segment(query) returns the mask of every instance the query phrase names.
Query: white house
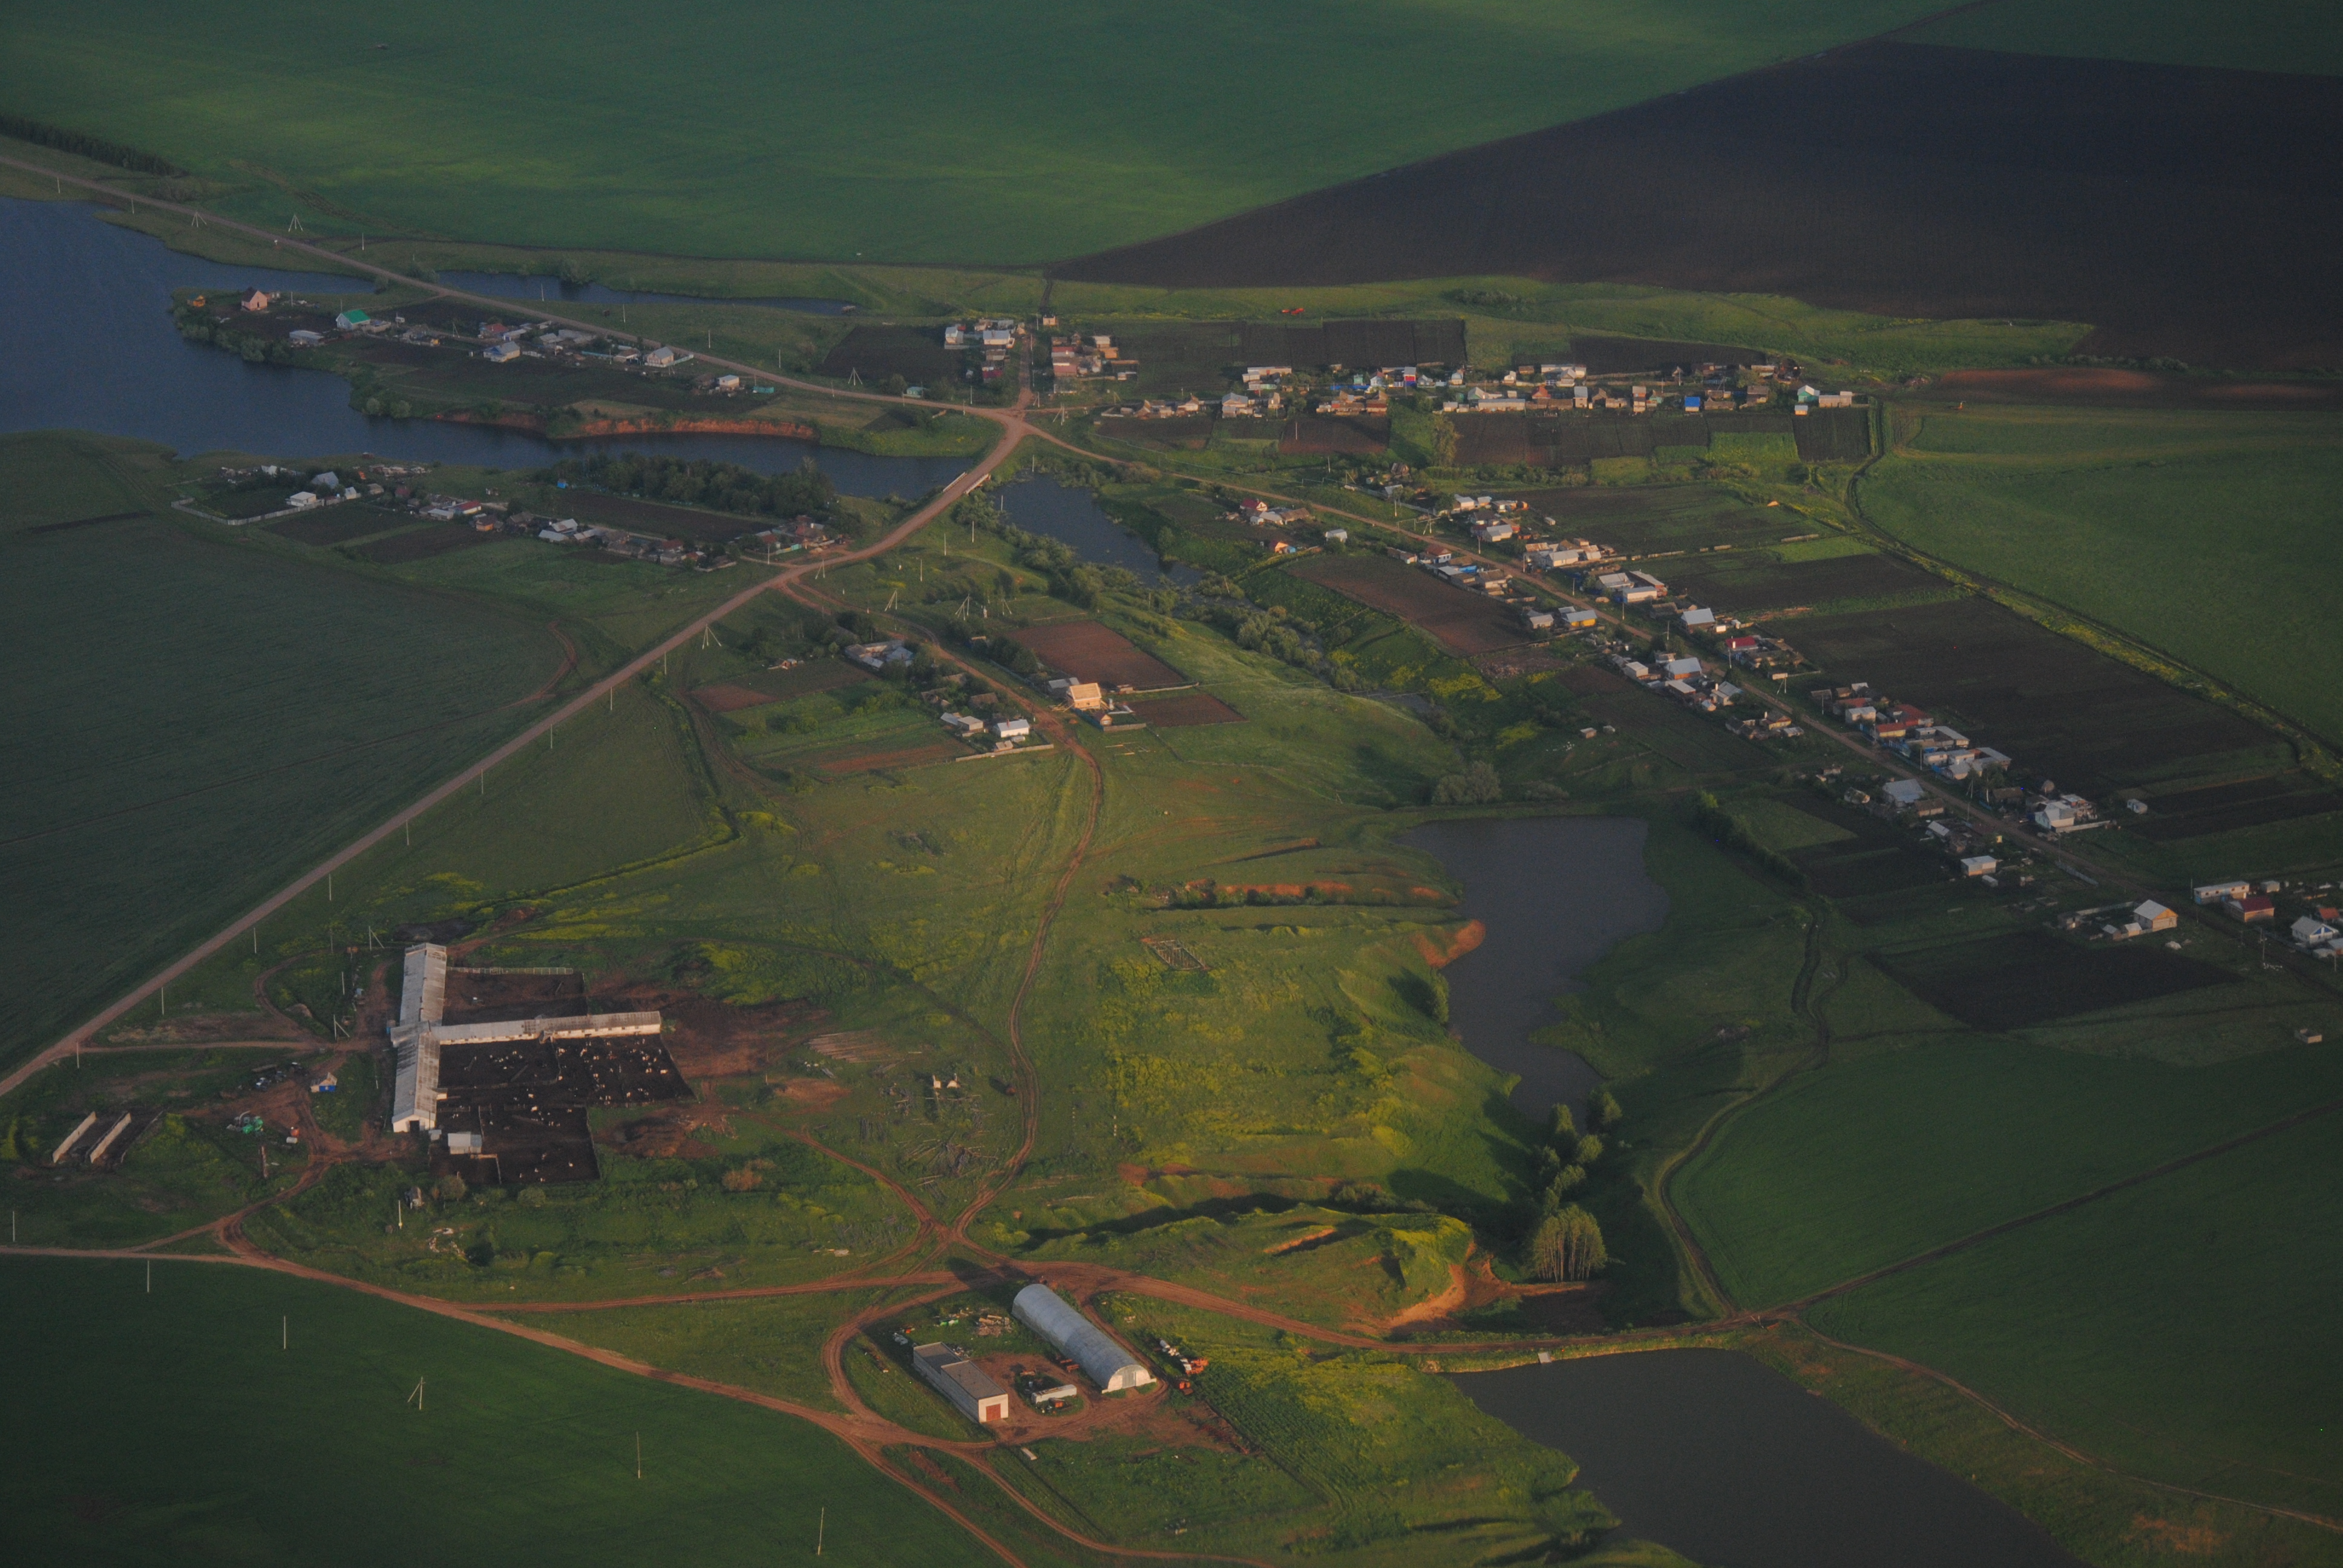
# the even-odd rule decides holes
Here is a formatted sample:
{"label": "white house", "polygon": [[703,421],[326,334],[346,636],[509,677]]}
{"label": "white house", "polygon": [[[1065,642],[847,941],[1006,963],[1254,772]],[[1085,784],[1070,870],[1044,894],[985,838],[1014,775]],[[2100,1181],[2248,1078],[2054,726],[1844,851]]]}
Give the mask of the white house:
{"label": "white house", "polygon": [[1021,717],[1012,717],[994,720],[989,728],[996,738],[1012,740],[1030,737],[1031,730],[1031,719]]}
{"label": "white house", "polygon": [[1979,877],[1992,874],[1997,868],[1997,859],[1988,856],[1964,857],[1959,863],[1965,877]]}

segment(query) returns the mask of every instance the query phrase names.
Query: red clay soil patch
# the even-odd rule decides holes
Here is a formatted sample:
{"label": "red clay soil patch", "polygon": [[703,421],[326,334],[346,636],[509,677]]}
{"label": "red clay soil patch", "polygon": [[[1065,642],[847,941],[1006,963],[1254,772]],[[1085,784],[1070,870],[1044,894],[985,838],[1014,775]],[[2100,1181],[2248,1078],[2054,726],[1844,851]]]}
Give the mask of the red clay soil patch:
{"label": "red clay soil patch", "polygon": [[709,712],[720,714],[769,704],[776,699],[767,694],[734,685],[720,684],[694,689],[690,694],[694,700]]}
{"label": "red clay soil patch", "polygon": [[1179,728],[1213,725],[1245,721],[1245,716],[1210,692],[1196,690],[1164,696],[1132,704],[1133,709],[1142,722],[1155,728]]}
{"label": "red clay soil patch", "polygon": [[2298,368],[2343,366],[2343,256],[2328,232],[2343,193],[2330,128],[2343,116],[2343,79],[2001,53],[1878,40],[1712,83],[1635,107],[1454,153],[1171,236],[1053,267],[1061,278],[1182,287],[1265,287],[1480,275],[1639,284],[1705,292],[1769,294],[1891,317],[2046,320],[2097,324],[2083,351],[2118,358],[2168,355],[2193,364]]}
{"label": "red clay soil patch", "polygon": [[1449,651],[1467,658],[1522,644],[1526,637],[1502,608],[1481,596],[1453,587],[1421,571],[1376,556],[1312,556],[1289,568],[1293,574],[1405,620],[1423,631]]}
{"label": "red clay soil patch", "polygon": [[873,748],[855,747],[811,754],[805,759],[808,765],[827,777],[839,778],[863,772],[914,768],[970,755],[965,747],[947,739],[905,746],[899,743]]}
{"label": "red clay soil patch", "polygon": [[1051,668],[1084,681],[1094,681],[1110,689],[1158,690],[1188,685],[1187,677],[1097,621],[1074,621],[1030,628],[1012,634],[1013,638]]}
{"label": "red clay soil patch", "polygon": [[1926,401],[1975,401],[1990,404],[2075,404],[2103,407],[2201,407],[2277,410],[2343,407],[2343,385],[2323,382],[2236,382],[2116,368],[2075,367],[2051,368],[1953,371],[1913,396]]}
{"label": "red clay soil patch", "polygon": [[1414,941],[1426,960],[1435,968],[1443,968],[1478,948],[1485,940],[1487,932],[1484,922],[1475,919],[1459,929],[1443,947],[1422,931],[1414,932]]}
{"label": "red clay soil patch", "polygon": [[768,1079],[768,1082],[793,1111],[821,1111],[847,1097],[850,1091],[844,1084],[822,1078],[790,1078],[779,1080]]}

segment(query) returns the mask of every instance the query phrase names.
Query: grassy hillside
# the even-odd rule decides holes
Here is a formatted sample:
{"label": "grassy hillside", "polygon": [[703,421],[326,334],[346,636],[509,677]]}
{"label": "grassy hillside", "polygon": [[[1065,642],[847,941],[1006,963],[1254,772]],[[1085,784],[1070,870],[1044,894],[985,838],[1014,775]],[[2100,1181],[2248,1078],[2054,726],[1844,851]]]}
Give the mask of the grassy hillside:
{"label": "grassy hillside", "polygon": [[[611,0],[483,9],[437,0],[391,13],[355,6],[104,0],[26,20],[0,66],[0,99],[13,113],[136,145],[239,188],[224,209],[279,226],[297,208],[308,228],[402,228],[453,237],[696,255],[1031,263],[1168,232],[1428,155],[1598,113],[1890,28],[1934,9],[1930,0],[1759,0],[1559,7],[1532,0],[1377,0],[1365,7],[1212,1],[1179,9],[1055,0],[1008,13],[910,0],[855,7],[775,7],[713,0],[645,16]],[[1403,103],[1389,101],[1393,60],[1408,61]]]}
{"label": "grassy hillside", "polygon": [[[449,1544],[509,1560],[622,1564],[660,1558],[686,1539],[694,1563],[772,1563],[778,1553],[811,1557],[819,1510],[827,1508],[822,1559],[877,1565],[981,1561],[984,1549],[826,1435],[789,1418],[595,1366],[577,1358],[327,1286],[219,1266],[163,1261],[146,1292],[139,1264],[15,1260],[0,1266],[0,1322],[21,1354],[13,1386],[22,1410],[74,1411],[72,1420],[5,1423],[0,1499],[11,1555],[21,1561],[67,1555],[113,1562],[396,1564],[437,1560]],[[423,1408],[405,1403],[422,1380]]]}
{"label": "grassy hillside", "polygon": [[1862,480],[1859,499],[1870,519],[1921,549],[2097,618],[2173,655],[2330,738],[2343,737],[2343,699],[2325,674],[2343,655],[2343,628],[2331,611],[2343,589],[2343,568],[2318,542],[2343,474],[2343,423],[2328,415],[1982,407],[1900,416],[1897,446]]}
{"label": "grassy hillside", "polygon": [[2190,0],[1996,0],[1986,5],[1964,7],[1914,32],[1913,41],[1956,46],[2170,65],[2291,73],[2343,74],[2343,15],[2321,0],[2262,0],[2248,14]]}

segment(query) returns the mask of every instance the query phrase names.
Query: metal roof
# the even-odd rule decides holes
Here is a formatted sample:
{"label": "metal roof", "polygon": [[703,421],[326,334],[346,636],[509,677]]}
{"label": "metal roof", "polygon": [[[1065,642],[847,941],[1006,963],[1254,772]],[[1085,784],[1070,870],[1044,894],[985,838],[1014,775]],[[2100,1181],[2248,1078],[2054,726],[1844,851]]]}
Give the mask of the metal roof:
{"label": "metal roof", "polygon": [[1046,1285],[1036,1283],[1020,1292],[1011,1305],[1014,1316],[1073,1360],[1102,1392],[1138,1386],[1155,1381],[1146,1366]]}

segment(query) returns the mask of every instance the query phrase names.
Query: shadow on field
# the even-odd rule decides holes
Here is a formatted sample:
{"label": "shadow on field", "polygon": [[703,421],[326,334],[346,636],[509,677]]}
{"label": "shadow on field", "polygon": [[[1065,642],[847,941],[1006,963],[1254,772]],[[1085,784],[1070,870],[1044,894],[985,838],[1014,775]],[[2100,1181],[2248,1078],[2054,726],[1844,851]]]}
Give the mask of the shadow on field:
{"label": "shadow on field", "polygon": [[2168,356],[2198,364],[2287,368],[2343,366],[2343,258],[2328,234],[2343,196],[2343,165],[2332,156],[2331,127],[2343,115],[2343,80],[1873,42],[1761,70],[1603,116],[1483,146],[1305,196],[1186,233],[1061,264],[1052,273],[1069,280],[1198,287],[1347,285],[1408,277],[1502,276],[1789,296],[1820,306],[1903,317],[2029,318],[2096,323],[2081,351],[2112,357]]}

